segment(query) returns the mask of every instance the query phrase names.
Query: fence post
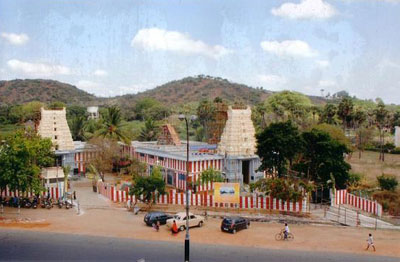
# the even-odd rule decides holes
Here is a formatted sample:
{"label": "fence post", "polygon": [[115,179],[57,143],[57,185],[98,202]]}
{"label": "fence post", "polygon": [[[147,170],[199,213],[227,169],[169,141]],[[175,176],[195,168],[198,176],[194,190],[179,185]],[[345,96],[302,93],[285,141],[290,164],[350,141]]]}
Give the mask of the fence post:
{"label": "fence post", "polygon": [[339,203],[338,210],[338,222],[340,222],[340,205]]}
{"label": "fence post", "polygon": [[345,210],[344,223],[345,224],[347,224],[346,221],[347,223],[346,219],[347,211],[346,207],[344,210]]}
{"label": "fence post", "polygon": [[1,216],[3,216],[4,210],[3,204],[1,204],[1,210],[0,208],[1,212]]}
{"label": "fence post", "polygon": [[324,218],[326,218],[327,211],[327,207],[324,207]]}
{"label": "fence post", "polygon": [[377,218],[377,214],[375,217],[375,230],[377,230],[377,223],[378,219]]}
{"label": "fence post", "polygon": [[361,222],[360,224],[359,216],[359,212],[357,209],[356,223],[357,228],[359,225],[360,227]]}

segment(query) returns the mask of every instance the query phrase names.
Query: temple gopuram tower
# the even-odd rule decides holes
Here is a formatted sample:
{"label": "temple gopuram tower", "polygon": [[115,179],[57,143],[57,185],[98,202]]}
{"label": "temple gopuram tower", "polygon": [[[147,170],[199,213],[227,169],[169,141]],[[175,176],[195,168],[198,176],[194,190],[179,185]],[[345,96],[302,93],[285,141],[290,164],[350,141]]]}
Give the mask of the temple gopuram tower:
{"label": "temple gopuram tower", "polygon": [[75,149],[73,141],[66,117],[66,112],[65,108],[56,109],[48,110],[41,108],[41,118],[38,127],[38,133],[41,137],[45,138],[49,138],[52,140],[55,151],[72,151]]}

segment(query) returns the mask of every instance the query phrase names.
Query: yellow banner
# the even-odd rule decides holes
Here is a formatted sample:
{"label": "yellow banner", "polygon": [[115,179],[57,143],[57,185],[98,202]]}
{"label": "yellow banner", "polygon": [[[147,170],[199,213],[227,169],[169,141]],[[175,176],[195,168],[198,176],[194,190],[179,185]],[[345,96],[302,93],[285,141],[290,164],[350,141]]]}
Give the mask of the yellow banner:
{"label": "yellow banner", "polygon": [[214,183],[214,202],[221,203],[230,203],[239,204],[240,200],[240,183],[221,183],[217,182],[219,183]]}

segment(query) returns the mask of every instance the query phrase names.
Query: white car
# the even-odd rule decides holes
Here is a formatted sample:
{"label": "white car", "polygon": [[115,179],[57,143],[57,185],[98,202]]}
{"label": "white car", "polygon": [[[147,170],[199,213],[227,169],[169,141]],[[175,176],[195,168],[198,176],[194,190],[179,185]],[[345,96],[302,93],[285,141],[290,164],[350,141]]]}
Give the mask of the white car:
{"label": "white car", "polygon": [[[166,222],[167,227],[172,228],[173,223],[174,219],[176,223],[179,231],[184,231],[186,228],[186,212],[179,212],[170,219],[167,220],[167,224]],[[204,217],[190,213],[189,214],[189,227],[194,227],[199,226],[197,227],[202,227],[204,223]]]}

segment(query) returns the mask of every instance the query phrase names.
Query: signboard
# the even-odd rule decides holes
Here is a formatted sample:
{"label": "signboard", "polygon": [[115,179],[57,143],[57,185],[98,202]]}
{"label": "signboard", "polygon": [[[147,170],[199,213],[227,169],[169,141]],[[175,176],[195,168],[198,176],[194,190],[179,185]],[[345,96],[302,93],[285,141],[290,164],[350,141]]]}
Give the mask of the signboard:
{"label": "signboard", "polygon": [[228,203],[239,204],[240,200],[240,183],[219,183],[215,182],[214,185],[214,201],[218,203]]}

